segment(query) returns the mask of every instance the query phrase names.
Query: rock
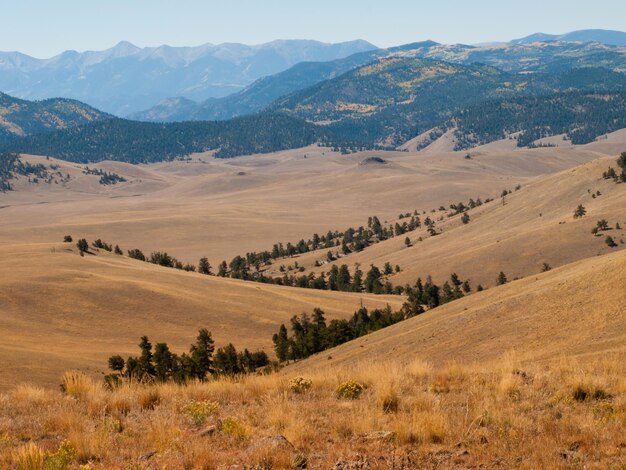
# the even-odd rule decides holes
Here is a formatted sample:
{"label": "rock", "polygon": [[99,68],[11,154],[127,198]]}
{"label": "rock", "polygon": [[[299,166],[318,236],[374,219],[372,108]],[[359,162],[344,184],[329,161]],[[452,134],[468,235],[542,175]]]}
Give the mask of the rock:
{"label": "rock", "polygon": [[269,437],[264,437],[257,440],[251,445],[251,449],[257,449],[263,447],[269,448],[273,450],[282,449],[288,449],[292,450],[296,448],[282,435],[276,435]]}
{"label": "rock", "polygon": [[365,434],[361,436],[361,439],[365,441],[372,441],[391,440],[395,438],[395,433],[391,431],[374,431]]}
{"label": "rock", "polygon": [[139,461],[146,461],[152,458],[156,453],[156,451],[149,451],[139,456]]}
{"label": "rock", "polygon": [[218,432],[218,427],[215,425],[209,425],[200,430],[198,433],[199,436],[204,437],[210,436]]}
{"label": "rock", "polygon": [[330,470],[368,470],[372,468],[366,460],[346,461],[340,460]]}

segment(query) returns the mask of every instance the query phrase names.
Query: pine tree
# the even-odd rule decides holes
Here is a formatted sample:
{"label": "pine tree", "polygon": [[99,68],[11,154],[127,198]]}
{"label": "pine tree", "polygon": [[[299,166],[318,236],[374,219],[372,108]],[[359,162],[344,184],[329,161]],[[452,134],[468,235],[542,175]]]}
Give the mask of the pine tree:
{"label": "pine tree", "polygon": [[574,212],[574,217],[575,219],[583,217],[586,215],[586,210],[585,208],[581,203],[576,209]]}
{"label": "pine tree", "polygon": [[358,264],[357,264],[354,275],[352,278],[352,282],[350,286],[350,290],[354,292],[361,292],[363,283],[362,279],[363,273],[360,269]]}
{"label": "pine tree", "polygon": [[338,284],[339,278],[339,268],[335,265],[334,264],[331,268],[329,275],[328,283],[328,287],[330,290],[337,291],[339,290]]}
{"label": "pine tree", "polygon": [[200,274],[209,275],[211,274],[211,267],[209,262],[207,258],[206,257],[202,257],[199,261],[198,266],[198,271]]}
{"label": "pine tree", "polygon": [[138,360],[138,366],[140,375],[144,378],[150,378],[155,376],[155,370],[153,362],[152,345],[149,341],[148,336],[143,336],[139,345],[141,350],[141,354]]}
{"label": "pine tree", "polygon": [[386,262],[384,266],[384,274],[387,276],[393,273],[393,268],[390,262]]}
{"label": "pine tree", "polygon": [[241,372],[241,370],[238,359],[238,355],[236,349],[232,343],[230,343],[226,346],[218,349],[215,356],[215,366],[218,372],[225,375],[235,375]]}
{"label": "pine tree", "polygon": [[443,285],[441,291],[441,303],[446,303],[451,301],[455,299],[454,293],[448,281],[446,281]]}
{"label": "pine tree", "polygon": [[287,329],[283,323],[280,328],[278,333],[274,335],[272,339],[274,344],[274,349],[279,362],[283,362],[288,359],[289,351],[289,344],[288,333]]}
{"label": "pine tree", "polygon": [[83,253],[88,252],[89,248],[89,245],[86,239],[82,238],[84,239],[79,239],[77,243],[77,247],[80,253]]}
{"label": "pine tree", "polygon": [[228,268],[226,261],[222,261],[222,262],[219,266],[217,275],[220,277],[226,277]]}
{"label": "pine tree", "polygon": [[123,358],[119,355],[113,355],[115,356],[111,356],[108,360],[108,365],[110,370],[121,373],[124,369],[125,365],[125,362]]}
{"label": "pine tree", "polygon": [[382,287],[380,280],[382,275],[379,269],[376,266],[372,265],[366,276],[365,282],[364,283],[365,291],[369,293],[373,293],[377,294],[381,293]]}
{"label": "pine tree", "polygon": [[155,379],[161,382],[166,382],[171,376],[173,368],[173,356],[166,343],[157,343],[155,347],[154,357],[155,371]]}
{"label": "pine tree", "polygon": [[348,266],[344,264],[340,266],[339,271],[337,282],[337,286],[339,291],[346,291],[350,290],[351,283],[352,281]]}
{"label": "pine tree", "polygon": [[503,285],[507,283],[508,281],[508,280],[505,274],[501,271],[498,276],[496,284],[499,285]]}
{"label": "pine tree", "polygon": [[207,374],[212,373],[213,359],[213,354],[215,350],[214,342],[210,332],[205,328],[200,329],[195,343],[190,350],[190,355],[193,361],[195,368],[194,373],[195,377],[201,380],[206,379]]}

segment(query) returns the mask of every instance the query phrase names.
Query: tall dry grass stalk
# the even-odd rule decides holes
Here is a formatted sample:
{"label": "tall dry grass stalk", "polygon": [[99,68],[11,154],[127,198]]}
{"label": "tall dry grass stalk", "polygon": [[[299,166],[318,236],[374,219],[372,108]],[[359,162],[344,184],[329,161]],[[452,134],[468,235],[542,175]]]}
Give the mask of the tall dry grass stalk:
{"label": "tall dry grass stalk", "polygon": [[[428,468],[471,467],[491,462],[507,468],[624,468],[626,464],[626,358],[623,353],[599,359],[562,358],[550,364],[525,364],[511,353],[497,362],[475,366],[451,363],[439,368],[417,359],[408,363],[365,363],[352,367],[320,368],[293,381],[288,369],[278,374],[219,379],[203,383],[149,385],[127,382],[110,391],[84,373],[68,372],[63,378],[64,393],[23,385],[0,397],[0,468],[42,469],[52,459],[70,459],[70,468],[92,464],[104,468],[151,466],[159,468],[217,468],[235,463],[266,468],[296,468],[305,464],[310,468],[330,468],[339,460],[373,468]],[[337,386],[344,383],[363,388],[358,397],[337,397]]]}

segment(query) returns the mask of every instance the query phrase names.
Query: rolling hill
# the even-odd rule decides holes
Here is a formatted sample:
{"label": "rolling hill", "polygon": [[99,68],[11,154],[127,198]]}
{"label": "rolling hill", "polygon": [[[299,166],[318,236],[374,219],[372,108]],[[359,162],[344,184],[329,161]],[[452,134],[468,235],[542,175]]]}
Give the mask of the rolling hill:
{"label": "rolling hill", "polygon": [[312,291],[225,279],[170,269],[102,252],[97,255],[78,256],[75,244],[3,244],[0,248],[0,288],[2,345],[0,349],[8,372],[0,382],[0,388],[6,388],[19,380],[55,386],[63,372],[71,367],[85,370],[95,375],[106,368],[106,359],[114,353],[132,353],[137,339],[144,334],[156,341],[166,341],[177,349],[186,350],[201,326],[211,330],[217,343],[223,345],[232,342],[239,347],[271,349],[271,336],[282,322],[288,321],[291,316],[320,307],[332,318],[349,317],[363,303],[371,307],[400,306],[402,299],[398,297]]}
{"label": "rolling hill", "polygon": [[555,361],[560,357],[590,356],[597,358],[624,351],[626,334],[626,250],[580,260],[549,272],[535,275],[467,297],[340,346],[290,367],[287,373],[292,374],[318,368],[324,370],[345,366],[356,368],[375,357],[377,361],[395,361],[409,363],[416,358],[440,366],[453,361],[466,364],[479,363],[484,365],[495,362],[507,353],[513,353],[519,362]]}
{"label": "rolling hill", "polygon": [[[423,220],[428,216],[435,220],[441,234],[430,237],[424,226],[418,230],[407,234],[412,241],[412,246],[406,248],[403,235],[373,245],[360,252],[350,254],[330,263],[326,263],[326,249],[304,254],[295,258],[300,266],[317,273],[328,272],[332,265],[347,264],[352,272],[357,264],[366,268],[371,265],[383,266],[385,262],[401,266],[402,272],[390,276],[389,280],[395,285],[413,284],[419,275],[424,279],[430,275],[436,283],[444,283],[454,271],[463,279],[469,278],[473,286],[494,286],[499,272],[504,271],[509,279],[531,276],[541,271],[543,262],[555,267],[626,248],[622,241],[626,241],[626,215],[623,210],[623,202],[626,195],[626,185],[602,179],[602,173],[611,165],[615,167],[615,158],[602,158],[563,171],[529,180],[518,190],[506,196],[504,205],[501,198],[468,211],[469,224],[462,224],[460,215],[445,217],[451,210],[429,212],[429,207],[420,206],[427,211],[419,214]],[[612,229],[595,236],[590,232],[602,218],[608,220]],[[465,167],[478,166],[484,168],[489,164],[478,153]],[[575,220],[572,214],[579,203],[586,207],[588,216]],[[618,240],[618,247],[610,248],[605,243],[606,234]],[[273,274],[279,275],[277,266],[272,266]],[[402,220],[387,220],[388,225]]]}
{"label": "rolling hill", "polygon": [[96,121],[111,119],[113,116],[95,109],[83,103],[68,99],[50,99],[42,101],[27,101],[15,98],[0,92],[0,143],[5,142],[29,135],[69,128]]}
{"label": "rolling hill", "polygon": [[221,98],[211,98],[199,103],[191,102],[183,98],[168,99],[145,111],[132,114],[129,118],[143,121],[166,122],[192,120],[223,120],[243,115],[252,114],[260,111],[282,96],[307,88],[320,82],[339,76],[348,71],[373,61],[378,58],[411,50],[426,48],[438,44],[431,41],[417,43],[386,49],[378,49],[354,54],[344,58],[323,62],[315,62],[307,61],[299,63],[284,71],[273,75],[262,77],[241,91]]}
{"label": "rolling hill", "polygon": [[161,124],[126,120],[116,118],[51,133],[32,135],[0,145],[0,151],[54,156],[69,161],[87,163],[111,160],[132,163],[143,163],[174,160],[197,152],[214,151],[214,156],[221,158],[258,153],[266,153],[309,145],[319,140],[319,132],[316,127],[302,120],[278,113],[264,113],[235,119],[228,121],[203,121]]}
{"label": "rolling hill", "polygon": [[556,73],[582,67],[601,67],[622,72],[626,66],[623,49],[592,43],[547,42],[524,44],[515,43],[492,46],[444,45],[429,40],[391,48],[358,53],[348,57],[328,62],[303,62],[277,74],[261,78],[241,91],[222,98],[214,98],[198,103],[179,97],[167,99],[145,111],[133,114],[129,118],[148,121],[170,121],[227,119],[237,116],[258,112],[279,98],[341,75],[355,68],[385,57],[410,57],[441,60],[463,65],[486,64],[507,72],[544,73]]}
{"label": "rolling hill", "polygon": [[626,100],[626,74],[603,68],[579,68],[553,74],[528,74],[504,72],[491,66],[458,64],[430,59],[396,56],[381,59],[277,100],[265,111],[255,115],[214,122],[196,121],[160,124],[116,119],[94,123],[52,133],[30,136],[0,147],[0,151],[48,155],[79,162],[96,162],[107,159],[129,162],[145,162],[170,160],[197,152],[214,150],[217,157],[230,157],[256,153],[266,153],[319,143],[349,152],[357,149],[396,148],[425,133],[421,148],[426,146],[454,128],[457,149],[465,149],[505,138],[517,133],[517,146],[531,145],[537,139],[563,134],[574,143],[583,144],[626,126],[622,109]]}

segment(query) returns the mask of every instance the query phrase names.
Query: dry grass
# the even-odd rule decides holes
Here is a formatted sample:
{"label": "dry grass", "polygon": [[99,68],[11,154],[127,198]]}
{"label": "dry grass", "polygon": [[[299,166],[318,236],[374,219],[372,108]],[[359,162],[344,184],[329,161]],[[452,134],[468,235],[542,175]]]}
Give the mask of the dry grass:
{"label": "dry grass", "polygon": [[[626,463],[626,356],[622,352],[591,361],[569,358],[542,365],[525,364],[510,356],[484,366],[453,363],[436,369],[419,361],[405,365],[389,363],[314,372],[304,378],[312,381],[312,387],[297,392],[289,388],[290,369],[268,376],[253,376],[191,384],[187,386],[125,384],[112,392],[86,376],[73,372],[64,377],[66,393],[21,386],[0,397],[0,468],[40,469],[54,461],[61,468],[146,468],[218,468],[235,463],[261,468],[296,468],[307,462],[309,468],[329,468],[339,461],[358,462],[371,468],[439,468],[483,466],[487,468],[623,468]],[[365,386],[358,400],[337,399],[335,392],[338,385],[351,379]],[[282,435],[287,441],[271,437]]]}

